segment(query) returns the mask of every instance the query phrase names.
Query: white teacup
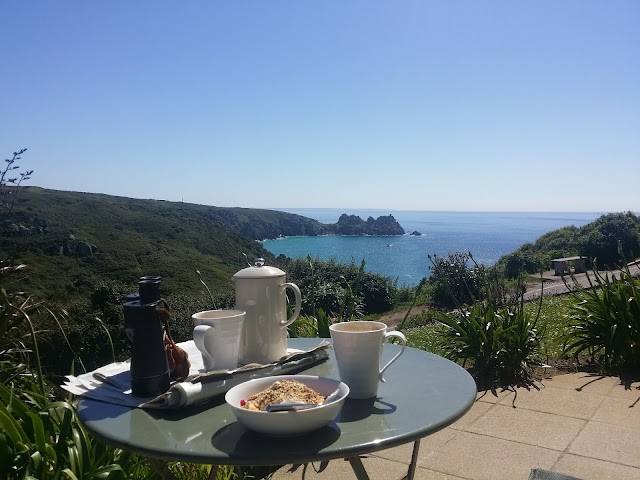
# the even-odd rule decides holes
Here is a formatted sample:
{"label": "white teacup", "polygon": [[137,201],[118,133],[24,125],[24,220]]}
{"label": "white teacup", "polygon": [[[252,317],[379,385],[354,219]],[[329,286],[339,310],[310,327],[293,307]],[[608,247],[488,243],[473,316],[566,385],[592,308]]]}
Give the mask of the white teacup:
{"label": "white teacup", "polygon": [[[406,346],[406,338],[400,331],[387,331],[387,325],[381,322],[367,321],[352,321],[330,325],[330,331],[340,378],[350,388],[349,398],[364,399],[375,397],[377,394],[379,382],[384,382],[383,373],[403,352]],[[380,363],[383,345],[391,336],[401,339],[402,349],[390,361],[380,368]]]}
{"label": "white teacup", "polygon": [[193,335],[195,345],[202,354],[203,362],[205,371],[233,369],[238,367],[238,359],[240,340],[246,311],[236,310],[208,310],[191,315],[195,327]]}

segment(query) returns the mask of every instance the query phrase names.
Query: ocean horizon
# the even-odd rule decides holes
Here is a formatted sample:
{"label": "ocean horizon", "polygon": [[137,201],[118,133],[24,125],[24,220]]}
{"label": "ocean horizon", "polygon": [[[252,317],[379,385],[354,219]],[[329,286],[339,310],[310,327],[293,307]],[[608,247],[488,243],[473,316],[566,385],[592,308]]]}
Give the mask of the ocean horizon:
{"label": "ocean horizon", "polygon": [[[579,227],[591,222],[609,212],[466,212],[317,208],[279,208],[275,210],[298,214],[325,223],[336,223],[342,214],[357,215],[366,220],[369,216],[374,217],[393,215],[406,232],[403,236],[341,236],[291,237],[263,241],[263,246],[276,256],[282,254],[292,258],[318,258],[325,261],[332,259],[345,263],[353,262],[358,265],[365,259],[365,270],[387,276],[397,281],[399,285],[416,286],[423,277],[428,277],[430,262],[427,255],[445,256],[449,253],[460,252],[471,252],[477,262],[489,266],[526,243],[532,243],[545,233],[571,225]],[[420,232],[420,236],[410,235],[415,231]]]}

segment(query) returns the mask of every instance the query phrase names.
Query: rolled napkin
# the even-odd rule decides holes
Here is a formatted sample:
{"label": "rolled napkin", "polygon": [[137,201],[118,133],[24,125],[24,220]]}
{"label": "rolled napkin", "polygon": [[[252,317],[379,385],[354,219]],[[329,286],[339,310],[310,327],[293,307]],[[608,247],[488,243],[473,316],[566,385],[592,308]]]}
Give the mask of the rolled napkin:
{"label": "rolled napkin", "polygon": [[155,409],[169,409],[180,408],[205,401],[224,393],[234,386],[251,379],[267,376],[295,373],[305,369],[328,358],[329,341],[323,340],[320,344],[306,351],[288,350],[287,355],[276,362],[265,364],[250,364],[231,370],[204,372],[201,355],[193,341],[184,342],[177,344],[188,353],[191,364],[189,376],[184,382],[174,382],[166,392],[156,397],[146,398],[133,396],[130,387],[130,362],[116,362],[99,368],[91,372],[77,376],[67,376],[67,381],[60,387],[75,395],[111,403],[133,407]]}

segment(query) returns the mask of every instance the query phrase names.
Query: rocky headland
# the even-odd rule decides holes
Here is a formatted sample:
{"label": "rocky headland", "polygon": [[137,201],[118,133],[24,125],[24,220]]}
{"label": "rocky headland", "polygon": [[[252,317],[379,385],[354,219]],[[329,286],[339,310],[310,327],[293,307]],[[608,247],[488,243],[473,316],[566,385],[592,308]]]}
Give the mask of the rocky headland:
{"label": "rocky headland", "polygon": [[376,236],[382,236],[405,235],[404,230],[392,215],[385,216],[381,216],[376,219],[372,217],[368,217],[366,221],[355,215],[342,214],[336,224],[324,224],[325,234],[343,235],[352,236],[363,236],[367,235]]}

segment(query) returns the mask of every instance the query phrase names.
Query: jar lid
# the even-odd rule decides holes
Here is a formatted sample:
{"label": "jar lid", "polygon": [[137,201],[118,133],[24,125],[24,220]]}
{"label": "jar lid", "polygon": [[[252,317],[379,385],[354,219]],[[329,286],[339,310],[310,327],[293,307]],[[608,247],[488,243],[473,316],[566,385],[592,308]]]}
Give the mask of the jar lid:
{"label": "jar lid", "polygon": [[285,272],[275,267],[264,265],[264,259],[258,258],[254,260],[254,265],[243,269],[233,275],[233,279],[242,278],[269,278],[285,276]]}

